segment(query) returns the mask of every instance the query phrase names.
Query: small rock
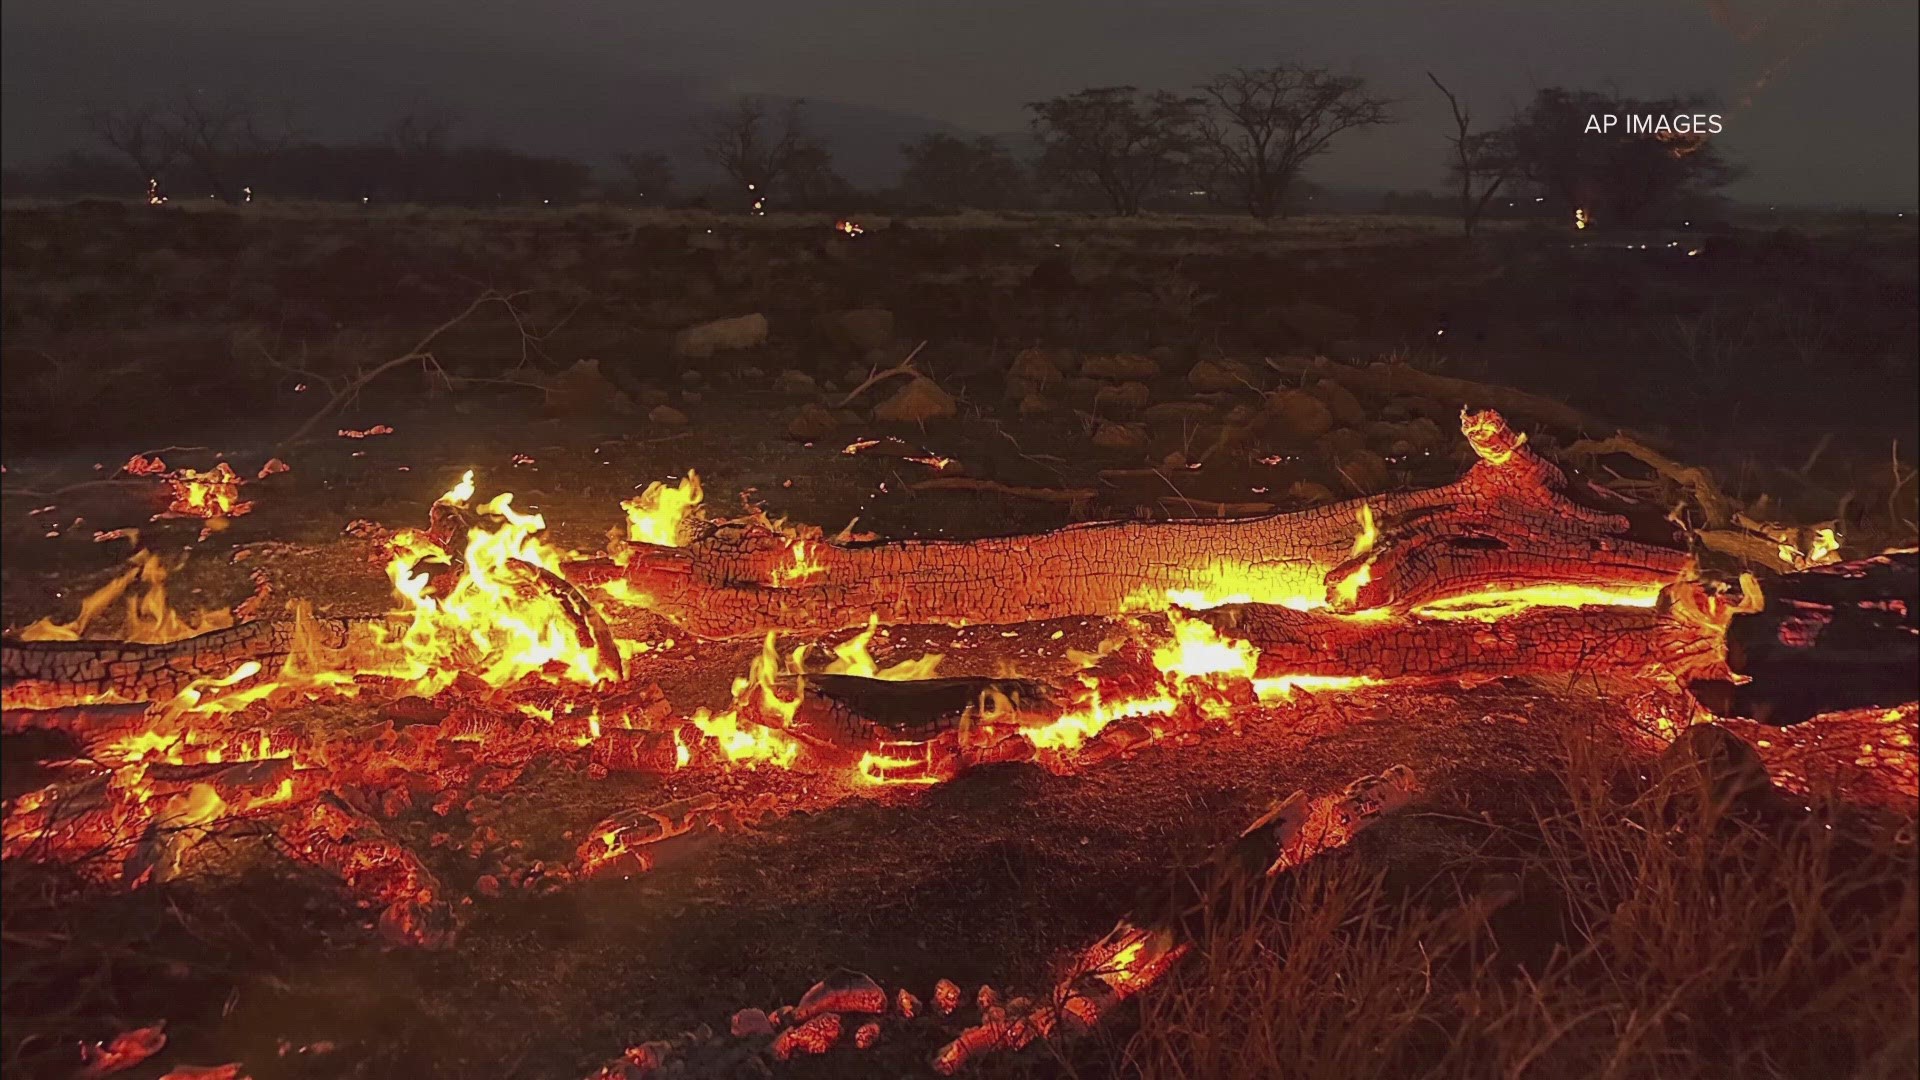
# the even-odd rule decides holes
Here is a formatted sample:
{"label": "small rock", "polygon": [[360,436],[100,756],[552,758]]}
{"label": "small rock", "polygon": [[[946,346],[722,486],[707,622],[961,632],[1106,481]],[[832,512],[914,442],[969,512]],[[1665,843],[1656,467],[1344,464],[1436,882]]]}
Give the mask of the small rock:
{"label": "small rock", "polygon": [[1315,439],[1325,434],[1333,427],[1333,416],[1327,405],[1315,396],[1305,391],[1286,389],[1270,393],[1266,399],[1266,410],[1279,419],[1288,435],[1297,439]]}
{"label": "small rock", "polygon": [[558,374],[546,388],[543,405],[550,415],[591,415],[619,409],[631,400],[603,375],[598,359],[582,359]]}
{"label": "small rock", "polygon": [[706,358],[719,351],[742,349],[760,346],[766,343],[768,331],[767,320],[763,314],[755,313],[734,318],[721,319],[678,331],[673,344],[673,355],[683,358]]}
{"label": "small rock", "polygon": [[1071,359],[1061,350],[1029,348],[1021,351],[1015,358],[1008,372],[1008,378],[1023,380],[1037,387],[1046,387],[1054,385],[1063,379],[1067,368],[1071,366]]}
{"label": "small rock", "polygon": [[1343,385],[1330,379],[1321,379],[1310,388],[1310,392],[1327,405],[1336,421],[1344,425],[1357,425],[1365,420],[1365,411],[1357,397]]}
{"label": "small rock", "polygon": [[950,417],[957,414],[957,405],[954,399],[931,380],[924,377],[916,377],[907,386],[874,408],[874,416],[878,419],[891,422],[916,423],[930,419]]}
{"label": "small rock", "polygon": [[735,1037],[742,1037],[772,1035],[775,1030],[766,1012],[758,1008],[744,1008],[734,1014],[730,1023],[731,1034]]}
{"label": "small rock", "polygon": [[1368,449],[1358,448],[1340,453],[1336,459],[1337,468],[1344,479],[1360,494],[1371,494],[1386,490],[1390,477],[1388,465],[1382,456]]}
{"label": "small rock", "polygon": [[1055,411],[1057,407],[1051,400],[1038,393],[1030,392],[1021,399],[1018,406],[1020,415],[1025,416],[1038,416],[1047,414]]}
{"label": "small rock", "polygon": [[1425,417],[1418,417],[1404,421],[1376,421],[1365,425],[1363,429],[1368,439],[1386,442],[1405,441],[1413,450],[1431,450],[1440,448],[1446,441],[1446,435],[1434,421]]}
{"label": "small rock", "polygon": [[1187,456],[1183,451],[1176,450],[1167,454],[1162,460],[1162,467],[1170,470],[1183,469],[1189,464]]}
{"label": "small rock", "polygon": [[1213,416],[1218,410],[1217,406],[1207,402],[1195,401],[1172,401],[1153,404],[1143,411],[1143,417],[1151,421],[1189,423],[1205,420]]}
{"label": "small rock", "polygon": [[1251,366],[1242,361],[1230,359],[1202,359],[1188,371],[1187,382],[1197,390],[1231,392],[1257,388],[1256,373]]}
{"label": "small rock", "polygon": [[1127,382],[1116,385],[1103,386],[1095,393],[1095,408],[1100,409],[1114,409],[1135,410],[1143,408],[1151,401],[1151,392],[1145,384],[1138,382]]}
{"label": "small rock", "polygon": [[1159,365],[1150,357],[1138,354],[1124,353],[1090,357],[1081,364],[1080,374],[1084,376],[1117,380],[1149,380],[1159,375]]}
{"label": "small rock", "polygon": [[1137,449],[1146,445],[1148,436],[1145,425],[1103,421],[1093,435],[1092,442],[1096,446],[1108,449]]}
{"label": "small rock", "polygon": [[654,408],[648,415],[649,422],[663,426],[685,426],[690,422],[686,414],[668,405],[661,405]]}
{"label": "small rock", "polygon": [[1341,427],[1329,432],[1319,440],[1321,447],[1335,454],[1364,447],[1367,440],[1361,432],[1349,427]]}
{"label": "small rock", "polygon": [[1288,498],[1298,502],[1312,505],[1332,501],[1334,493],[1324,485],[1310,480],[1297,480],[1289,486],[1285,493]]}
{"label": "small rock", "polygon": [[812,441],[826,437],[840,426],[839,418],[830,410],[818,403],[809,403],[798,412],[788,426],[787,433],[790,438],[802,441]]}
{"label": "small rock", "polygon": [[777,381],[776,388],[785,393],[812,393],[818,388],[813,377],[807,373],[794,369],[787,369],[782,372]]}
{"label": "small rock", "polygon": [[844,970],[835,972],[812,986],[796,1004],[792,1023],[803,1023],[817,1016],[829,1013],[854,1013],[877,1014],[886,1012],[888,1001],[884,991],[870,976],[857,972]]}

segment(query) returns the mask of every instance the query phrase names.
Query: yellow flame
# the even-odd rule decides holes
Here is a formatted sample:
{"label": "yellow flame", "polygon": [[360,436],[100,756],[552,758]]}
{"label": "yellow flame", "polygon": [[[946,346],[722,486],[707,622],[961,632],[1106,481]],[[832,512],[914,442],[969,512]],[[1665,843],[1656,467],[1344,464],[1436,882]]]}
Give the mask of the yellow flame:
{"label": "yellow flame", "polygon": [[815,545],[804,539],[796,539],[789,543],[788,550],[791,557],[791,565],[775,569],[770,576],[770,584],[776,587],[785,587],[814,577],[824,572],[826,567],[818,561]]}
{"label": "yellow flame", "polygon": [[1436,601],[1416,607],[1411,613],[1417,617],[1435,619],[1471,619],[1490,622],[1507,617],[1529,608],[1602,606],[1653,607],[1659,601],[1661,586],[1657,584],[1607,587],[1548,583],[1503,590],[1494,590]]}
{"label": "yellow flame", "polygon": [[1159,671],[1180,680],[1211,676],[1252,677],[1259,652],[1248,640],[1223,638],[1210,623],[1180,615],[1177,610],[1169,610],[1167,616],[1173,632],[1172,638],[1154,650],[1153,661]]}
{"label": "yellow flame", "polygon": [[234,622],[229,612],[216,610],[186,618],[173,609],[168,601],[165,584],[170,572],[155,552],[140,550],[132,556],[124,570],[81,601],[80,611],[74,620],[63,624],[47,616],[20,630],[19,638],[30,641],[79,640],[96,621],[119,600],[125,599],[125,627],[116,637],[130,642],[152,644],[168,643],[227,627]]}
{"label": "yellow flame", "polygon": [[668,548],[682,546],[686,540],[685,531],[703,499],[703,490],[697,472],[690,470],[678,484],[653,481],[641,494],[621,504],[627,519],[627,540]]}

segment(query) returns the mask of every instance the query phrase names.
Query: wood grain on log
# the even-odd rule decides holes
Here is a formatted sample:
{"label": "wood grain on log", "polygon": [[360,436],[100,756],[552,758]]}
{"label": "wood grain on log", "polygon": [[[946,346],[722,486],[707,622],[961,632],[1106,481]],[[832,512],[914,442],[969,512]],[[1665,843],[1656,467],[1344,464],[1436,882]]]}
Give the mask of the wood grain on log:
{"label": "wood grain on log", "polygon": [[[1003,624],[1076,616],[1110,616],[1143,608],[1164,608],[1184,595],[1346,611],[1380,608],[1400,610],[1452,597],[1546,585],[1656,591],[1690,566],[1690,557],[1670,524],[1649,515],[1630,520],[1631,503],[1569,478],[1534,452],[1493,413],[1462,414],[1463,429],[1481,458],[1460,481],[1444,486],[1247,519],[1090,523],[1037,534],[956,541],[910,540],[869,543],[803,542],[750,520],[710,524],[685,548],[632,545],[623,567],[605,559],[573,564],[568,575],[587,582],[623,577],[660,611],[702,637],[730,637],[772,630],[823,631],[857,626],[876,613],[882,623]],[[1363,544],[1368,519],[1377,531]]]}
{"label": "wood grain on log", "polygon": [[118,702],[167,700],[197,679],[228,676],[242,664],[256,660],[267,673],[275,670],[302,640],[328,649],[344,648],[355,629],[381,619],[317,618],[306,620],[254,621],[161,645],[110,641],[20,641],[9,637],[0,642],[0,698],[6,705],[45,708]]}

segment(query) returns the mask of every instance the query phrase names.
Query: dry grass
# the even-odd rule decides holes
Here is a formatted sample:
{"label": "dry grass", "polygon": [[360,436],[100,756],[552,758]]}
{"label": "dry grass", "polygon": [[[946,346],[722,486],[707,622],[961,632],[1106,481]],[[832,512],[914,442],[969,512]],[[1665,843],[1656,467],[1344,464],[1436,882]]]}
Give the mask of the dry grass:
{"label": "dry grass", "polygon": [[1123,1052],[1124,1071],[1149,1078],[1287,1077],[1854,1077],[1913,1076],[1920,1065],[1920,934],[1912,821],[1870,821],[1836,803],[1738,808],[1712,804],[1691,791],[1618,780],[1616,771],[1579,756],[1522,828],[1491,827],[1472,854],[1408,884],[1404,865],[1383,873],[1368,841],[1307,868],[1295,880],[1215,897],[1202,918],[1201,954],[1173,985],[1144,1004],[1141,1026]]}

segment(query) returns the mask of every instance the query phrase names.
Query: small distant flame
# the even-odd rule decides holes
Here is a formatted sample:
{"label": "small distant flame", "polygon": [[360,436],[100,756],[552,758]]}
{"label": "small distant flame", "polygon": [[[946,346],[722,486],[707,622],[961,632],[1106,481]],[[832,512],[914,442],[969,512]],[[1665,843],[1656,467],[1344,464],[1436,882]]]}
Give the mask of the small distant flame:
{"label": "small distant flame", "polygon": [[859,223],[848,219],[840,219],[835,222],[834,226],[835,230],[850,238],[857,237],[863,235],[865,230]]}
{"label": "small distant flame", "polygon": [[1574,225],[1577,230],[1583,230],[1589,227],[1590,220],[1588,211],[1584,208],[1576,208],[1574,212]]}

